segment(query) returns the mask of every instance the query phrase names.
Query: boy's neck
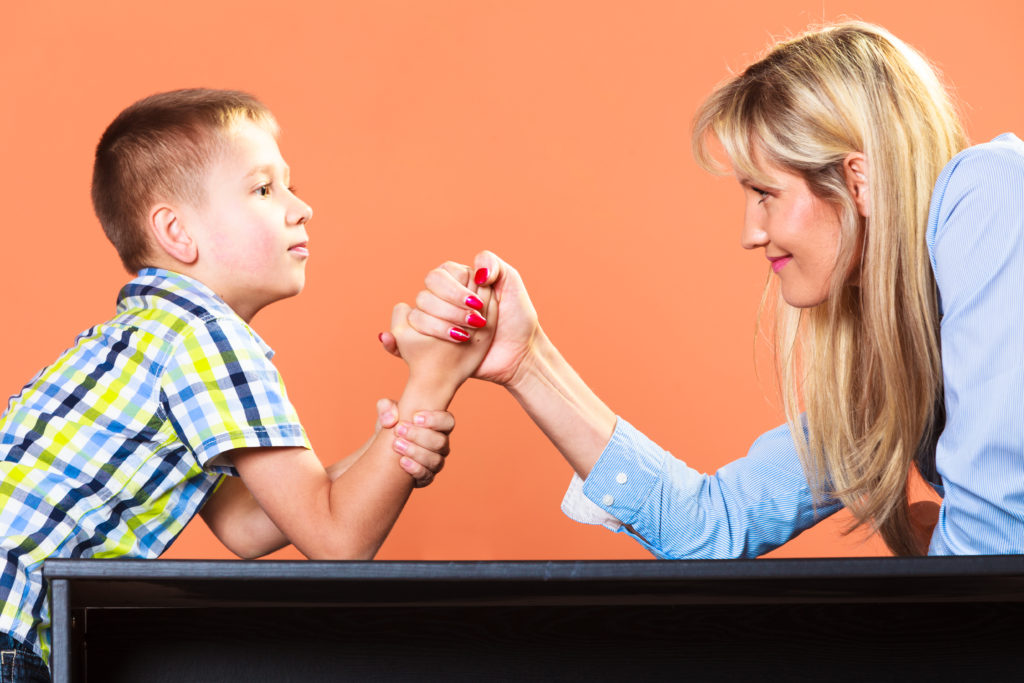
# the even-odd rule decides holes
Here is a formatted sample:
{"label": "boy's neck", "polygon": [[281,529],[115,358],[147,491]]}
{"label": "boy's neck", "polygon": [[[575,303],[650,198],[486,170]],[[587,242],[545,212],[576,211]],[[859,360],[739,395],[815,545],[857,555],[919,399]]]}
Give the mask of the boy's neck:
{"label": "boy's neck", "polygon": [[160,259],[153,259],[143,267],[164,270],[179,275],[187,277],[202,284],[222,300],[245,322],[249,324],[256,313],[262,310],[263,306],[256,307],[252,306],[248,307],[237,305],[233,302],[207,277],[196,268],[180,262],[168,263]]}

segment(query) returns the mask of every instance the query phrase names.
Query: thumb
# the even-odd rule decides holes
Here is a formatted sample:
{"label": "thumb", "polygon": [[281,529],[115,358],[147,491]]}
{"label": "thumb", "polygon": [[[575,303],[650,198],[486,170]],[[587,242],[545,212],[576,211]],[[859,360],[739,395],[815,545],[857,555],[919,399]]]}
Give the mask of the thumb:
{"label": "thumb", "polygon": [[397,332],[408,326],[407,316],[411,310],[410,306],[403,302],[395,305],[392,312],[390,332],[397,337]]}
{"label": "thumb", "polygon": [[396,425],[398,421],[397,406],[391,399],[386,398],[382,398],[378,400],[376,405],[378,416],[375,432],[383,428],[390,428]]}
{"label": "thumb", "polygon": [[487,285],[491,285],[497,281],[502,275],[502,268],[503,262],[492,252],[485,250],[478,253],[474,259],[474,283],[479,286]]}
{"label": "thumb", "polygon": [[378,335],[378,338],[384,350],[397,357],[401,358],[401,354],[398,348],[397,341],[393,334],[390,332],[383,332]]}

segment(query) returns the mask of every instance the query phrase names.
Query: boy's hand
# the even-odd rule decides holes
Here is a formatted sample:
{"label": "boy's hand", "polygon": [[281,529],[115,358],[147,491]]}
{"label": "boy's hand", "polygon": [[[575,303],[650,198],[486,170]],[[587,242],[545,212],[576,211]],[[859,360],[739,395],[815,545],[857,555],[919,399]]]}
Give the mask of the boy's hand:
{"label": "boy's hand", "polygon": [[[474,290],[475,285],[488,285],[481,289],[493,291],[491,306],[497,309],[497,314],[488,314],[488,328],[493,328],[493,340],[473,376],[503,385],[512,385],[524,364],[528,365],[540,328],[537,315],[518,272],[490,251],[483,251],[476,256],[473,267],[452,262],[445,263],[430,272],[425,281],[426,289],[417,296],[415,309],[409,315],[409,324],[424,334],[446,341],[460,343],[457,331],[467,331],[475,338],[476,332],[463,322],[481,304]],[[388,332],[379,336],[383,347],[392,354],[401,356],[401,350]],[[500,325],[495,319],[500,316]]]}
{"label": "boy's hand", "polygon": [[[396,354],[406,361],[410,369],[410,384],[430,387],[453,394],[458,387],[474,373],[490,347],[497,321],[498,307],[489,287],[481,287],[472,292],[476,305],[460,318],[461,324],[444,326],[444,332],[419,330],[415,318],[420,315],[422,321],[434,320],[403,303],[397,304],[393,310],[390,334],[380,336],[394,344]],[[431,275],[442,270],[436,269]]]}
{"label": "boy's hand", "polygon": [[414,478],[416,488],[428,486],[444,466],[446,458],[450,452],[450,434],[455,426],[454,415],[445,411],[420,411],[413,414],[412,423],[398,420],[398,408],[395,402],[387,398],[377,401],[378,419],[375,428],[375,434],[383,428],[387,429],[394,428],[395,437],[391,448],[400,456],[399,465]]}

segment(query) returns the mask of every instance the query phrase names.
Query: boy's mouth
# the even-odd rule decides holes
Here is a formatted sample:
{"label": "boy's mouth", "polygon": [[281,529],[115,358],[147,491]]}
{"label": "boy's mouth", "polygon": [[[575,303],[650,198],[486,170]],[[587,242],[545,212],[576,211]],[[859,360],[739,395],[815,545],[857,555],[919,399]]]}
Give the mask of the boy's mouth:
{"label": "boy's mouth", "polygon": [[289,247],[288,252],[304,257],[309,257],[308,241],[303,241],[293,245]]}

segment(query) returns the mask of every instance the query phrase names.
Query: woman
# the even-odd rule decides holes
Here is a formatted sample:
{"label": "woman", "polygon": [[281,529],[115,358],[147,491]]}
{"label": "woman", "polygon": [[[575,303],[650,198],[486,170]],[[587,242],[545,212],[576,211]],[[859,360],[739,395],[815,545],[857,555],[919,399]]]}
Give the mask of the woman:
{"label": "woman", "polygon": [[[577,471],[562,507],[571,517],[627,532],[659,557],[741,557],[761,555],[845,505],[858,523],[876,528],[896,555],[1024,552],[1024,231],[1024,144],[1011,134],[970,149],[949,96],[925,59],[882,28],[851,21],[776,44],[765,57],[716,89],[697,112],[692,140],[697,160],[710,170],[716,167],[707,147],[711,138],[721,141],[746,197],[743,243],[747,249],[763,248],[779,289],[775,347],[781,370],[787,424],[758,438],[747,455],[707,477],[688,468],[619,418],[589,389],[546,337],[516,270],[486,251],[475,259],[475,283],[493,285],[500,301],[496,337],[475,376],[505,385]],[[474,305],[468,267],[450,263],[430,273],[408,322],[420,332],[460,343]],[[944,496],[933,534],[915,526],[907,499],[907,480],[916,465]]]}

